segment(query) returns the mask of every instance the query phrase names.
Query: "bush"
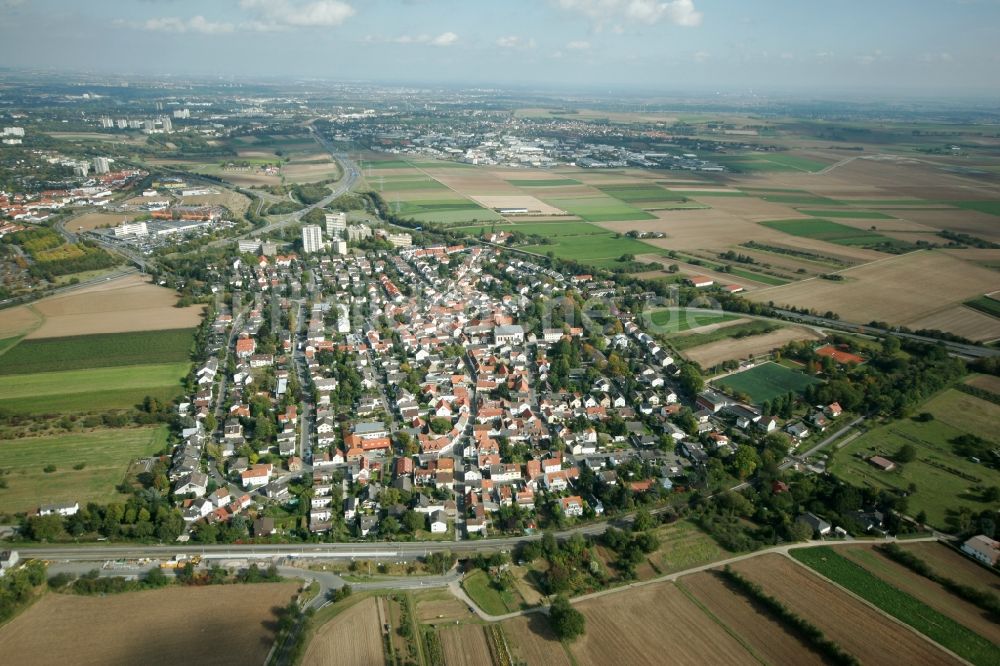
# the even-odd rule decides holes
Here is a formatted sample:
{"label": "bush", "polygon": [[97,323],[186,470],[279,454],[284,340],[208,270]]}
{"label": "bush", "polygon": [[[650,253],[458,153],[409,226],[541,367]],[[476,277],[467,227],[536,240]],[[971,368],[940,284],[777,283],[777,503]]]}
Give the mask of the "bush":
{"label": "bush", "polygon": [[582,613],[573,608],[566,596],[559,595],[553,602],[549,610],[550,623],[554,632],[560,640],[571,641],[584,634],[586,620]]}

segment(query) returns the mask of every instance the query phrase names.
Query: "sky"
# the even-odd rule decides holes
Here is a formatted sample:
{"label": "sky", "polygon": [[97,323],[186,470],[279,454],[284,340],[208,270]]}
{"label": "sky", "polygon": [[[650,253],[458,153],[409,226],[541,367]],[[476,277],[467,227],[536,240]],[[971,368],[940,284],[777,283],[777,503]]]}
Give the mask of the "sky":
{"label": "sky", "polygon": [[834,92],[904,93],[938,97],[960,94],[996,95],[1000,89],[1000,0],[140,0],[0,0],[0,66],[131,74],[311,78],[343,81],[602,90],[765,92]]}

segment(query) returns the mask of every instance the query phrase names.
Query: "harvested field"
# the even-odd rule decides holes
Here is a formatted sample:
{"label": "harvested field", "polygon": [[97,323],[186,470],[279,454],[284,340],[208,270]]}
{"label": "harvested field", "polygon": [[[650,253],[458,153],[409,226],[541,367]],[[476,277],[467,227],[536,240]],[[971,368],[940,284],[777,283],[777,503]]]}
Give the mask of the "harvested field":
{"label": "harvested field", "polygon": [[439,598],[434,598],[425,600],[421,597],[417,597],[417,618],[419,622],[433,624],[440,622],[451,622],[461,619],[467,619],[470,615],[467,607],[451,594],[441,594]]}
{"label": "harvested field", "polygon": [[705,368],[713,367],[727,360],[738,360],[765,354],[794,340],[818,340],[825,337],[811,329],[802,327],[786,327],[779,330],[764,334],[737,339],[726,339],[692,348],[685,352],[685,356],[690,360],[698,363]]}
{"label": "harvested field", "polygon": [[16,307],[0,310],[0,339],[14,338],[25,334],[43,323],[44,319],[31,306],[20,306]]}
{"label": "harvested field", "polygon": [[159,590],[132,592],[101,597],[88,597],[50,593],[0,630],[0,653],[7,664],[97,666],[170,665],[188,663],[219,665],[263,663],[273,641],[274,609],[285,606],[297,591],[295,584],[255,584],[203,587],[172,587]]}
{"label": "harvested field", "polygon": [[438,629],[446,666],[484,666],[493,662],[489,645],[484,626],[476,624],[465,624]]}
{"label": "harvested field", "polygon": [[950,210],[915,210],[898,211],[900,215],[913,222],[937,229],[943,229],[968,234],[994,242],[1000,242],[1000,230],[995,216],[979,211],[958,209]]}
{"label": "harvested field", "polygon": [[758,662],[726,630],[704,613],[673,584],[653,584],[632,590],[627,594],[610,594],[584,601],[574,606],[587,617],[587,632],[570,647],[573,657],[579,666],[615,664],[662,664],[668,654],[670,663],[703,664],[708,654],[713,664],[749,664]]}
{"label": "harvested field", "polygon": [[[882,555],[869,545],[853,545],[845,548],[838,548],[837,552],[858,564],[886,582],[996,644],[1000,644],[1000,625],[991,620],[987,612],[951,593],[945,588]],[[947,576],[948,572],[944,570],[941,574]]]}
{"label": "harvested field", "polygon": [[135,216],[123,214],[93,213],[88,213],[68,221],[65,226],[68,230],[73,232],[86,231],[107,227],[113,227],[132,220]]}
{"label": "harvested field", "polygon": [[339,666],[371,666],[385,663],[380,623],[376,597],[370,597],[359,602],[341,613],[319,628],[309,644],[301,663],[305,666],[324,666],[335,663]]}
{"label": "harvested field", "polygon": [[[201,321],[203,306],[198,305],[185,308],[174,308],[178,298],[175,292],[152,284],[139,275],[134,274],[66,294],[45,298],[31,306],[45,318],[45,322],[28,336],[32,339],[80,335],[194,327]],[[0,322],[5,321],[11,310],[0,311]]]}
{"label": "harvested field", "polygon": [[964,306],[958,305],[912,321],[907,324],[912,330],[930,329],[945,330],[977,342],[985,342],[1000,339],[1000,319],[985,314]]}
{"label": "harvested field", "polygon": [[996,394],[1000,395],[1000,377],[989,375],[979,375],[966,380],[965,383],[969,385],[989,391]]}
{"label": "harvested field", "polygon": [[532,666],[538,665],[547,666],[570,666],[571,663],[562,645],[552,632],[546,618],[537,614],[521,616],[503,622],[501,626],[508,641],[509,648],[516,660]]}
{"label": "harvested field", "polygon": [[484,207],[490,209],[513,208],[526,208],[529,212],[544,215],[565,215],[566,211],[548,204],[535,197],[527,195],[512,195],[508,196],[490,195],[471,195],[470,197]]}
{"label": "harvested field", "polygon": [[761,586],[766,593],[777,597],[790,609],[818,627],[833,641],[865,663],[906,666],[924,664],[958,664],[957,660],[918,637],[912,631],[850,596],[784,556],[769,554],[735,563],[733,568]]}
{"label": "harvested field", "polygon": [[960,583],[991,592],[995,594],[1000,594],[1000,576],[958,552],[943,544],[936,542],[928,542],[908,543],[902,542],[901,547],[921,558],[936,572]]}
{"label": "harvested field", "polygon": [[849,321],[866,323],[875,320],[908,325],[940,310],[996,288],[998,281],[995,272],[935,251],[919,251],[874,262],[838,272],[846,279],[839,281],[815,279],[756,291],[748,295],[749,299],[765,302],[772,301],[776,304],[814,307],[819,303]]}
{"label": "harvested field", "polygon": [[679,584],[690,592],[715,616],[732,630],[745,642],[767,663],[778,664],[814,665],[819,666],[825,663],[822,657],[794,635],[779,621],[744,595],[730,588],[721,576],[713,572],[704,572],[682,578]]}

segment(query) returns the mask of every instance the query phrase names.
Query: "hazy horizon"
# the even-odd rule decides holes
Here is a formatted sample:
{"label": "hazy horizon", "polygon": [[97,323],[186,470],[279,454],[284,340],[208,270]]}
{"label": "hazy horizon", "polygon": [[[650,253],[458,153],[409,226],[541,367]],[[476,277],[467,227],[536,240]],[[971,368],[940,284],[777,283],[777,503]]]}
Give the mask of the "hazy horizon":
{"label": "hazy horizon", "polygon": [[465,3],[454,0],[221,0],[209,3],[184,0],[100,1],[69,7],[60,0],[0,0],[0,58],[7,67],[161,76],[316,79],[401,84],[598,90],[673,91],[852,92],[877,96],[995,96],[1000,84],[1000,55],[993,46],[1000,35],[1000,4],[994,0],[948,0],[919,6],[895,0],[867,4],[851,0],[834,5],[775,0],[733,4],[715,0],[513,0],[503,3]]}

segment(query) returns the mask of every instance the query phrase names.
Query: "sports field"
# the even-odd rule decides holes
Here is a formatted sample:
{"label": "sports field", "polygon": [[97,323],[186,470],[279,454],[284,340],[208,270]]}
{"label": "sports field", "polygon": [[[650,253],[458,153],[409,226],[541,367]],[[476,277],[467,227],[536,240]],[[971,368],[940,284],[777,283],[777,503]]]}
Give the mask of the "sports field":
{"label": "sports field", "polygon": [[748,395],[754,404],[761,404],[772,400],[777,397],[786,395],[791,392],[801,395],[802,391],[807,387],[818,382],[815,378],[777,364],[769,362],[745,371],[727,376],[714,382],[731,393]]}
{"label": "sports field", "polygon": [[[956,452],[953,440],[964,434],[972,434],[996,445],[1000,445],[996,424],[1000,422],[1000,406],[950,388],[913,410],[917,414],[927,412],[934,416],[934,420],[922,422],[910,418],[899,420],[872,430],[837,451],[830,464],[830,472],[855,486],[878,489],[893,488],[908,492],[908,513],[927,512],[927,523],[942,529],[949,529],[948,517],[950,512],[963,506],[977,513],[990,507],[976,487],[1000,486],[1000,472]],[[866,458],[878,454],[892,459],[904,444],[911,444],[917,448],[917,459],[890,472],[881,471],[868,463]],[[917,485],[915,491],[908,491],[910,483]]]}
{"label": "sports field", "polygon": [[2,357],[0,364],[0,375],[7,375],[62,371],[89,368],[169,363],[185,361],[189,358],[193,344],[193,329],[174,329],[170,330],[91,335],[25,340],[6,351],[0,346]]}
{"label": "sports field", "polygon": [[0,409],[22,414],[53,414],[129,408],[142,401],[147,394],[162,400],[174,399],[181,391],[181,381],[188,373],[190,366],[189,362],[171,363],[83,369],[15,375],[5,375],[0,385]]}
{"label": "sports field", "polygon": [[[77,500],[82,505],[90,501],[107,502],[120,497],[114,487],[121,483],[131,460],[156,454],[167,448],[167,426],[121,429],[100,429],[95,431],[0,441],[0,467],[6,487],[0,488],[0,513],[12,513],[30,510],[42,504]],[[54,471],[44,472],[48,465],[56,466]]]}

